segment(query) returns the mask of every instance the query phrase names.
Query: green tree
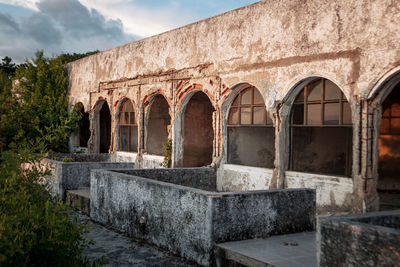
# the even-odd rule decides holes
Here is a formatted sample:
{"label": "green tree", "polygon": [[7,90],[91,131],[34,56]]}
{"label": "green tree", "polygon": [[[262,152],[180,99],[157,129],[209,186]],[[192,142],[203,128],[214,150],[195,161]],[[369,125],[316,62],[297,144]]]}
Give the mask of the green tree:
{"label": "green tree", "polygon": [[[21,150],[17,153],[11,150],[3,153],[0,162],[0,266],[91,266],[89,260],[83,257],[82,252],[90,243],[83,238],[83,233],[87,232],[87,227],[79,223],[67,206],[58,199],[51,196],[41,178],[50,173],[40,165],[40,157],[25,150]],[[29,163],[31,167],[24,169],[20,167],[24,163]],[[94,265],[101,262],[95,260]]]}
{"label": "green tree", "polygon": [[18,131],[22,136],[17,134],[10,143],[20,144],[30,140],[44,139],[47,149],[59,152],[68,152],[68,136],[77,126],[81,116],[78,112],[68,113],[68,98],[67,94],[68,82],[68,77],[66,67],[62,63],[61,58],[57,57],[51,59],[44,57],[43,51],[38,51],[35,58],[31,60],[27,60],[25,64],[17,69],[15,78],[17,81],[13,98],[18,98],[17,102],[8,112],[4,119],[7,126],[3,130],[8,131],[8,127],[13,128],[10,124],[15,122],[16,111],[24,121]]}
{"label": "green tree", "polygon": [[11,79],[14,75],[17,67],[15,63],[11,63],[12,61],[13,60],[9,57],[7,56],[3,58],[1,63],[0,64],[0,70],[2,71]]}
{"label": "green tree", "polygon": [[95,54],[101,51],[98,50],[94,50],[96,51],[92,51],[85,53],[72,53],[74,54],[68,53],[63,53],[58,56],[61,60],[63,64],[67,64],[68,63],[82,58],[88,56]]}

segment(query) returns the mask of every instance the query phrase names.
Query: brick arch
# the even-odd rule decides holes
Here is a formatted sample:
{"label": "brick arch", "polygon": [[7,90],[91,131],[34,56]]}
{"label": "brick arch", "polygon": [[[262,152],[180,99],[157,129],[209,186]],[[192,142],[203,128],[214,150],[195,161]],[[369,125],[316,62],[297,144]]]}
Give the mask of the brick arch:
{"label": "brick arch", "polygon": [[203,85],[195,83],[193,83],[193,84],[189,86],[184,88],[178,89],[177,94],[178,99],[177,104],[177,110],[181,110],[182,106],[182,103],[185,103],[188,98],[190,99],[193,94],[199,91],[200,91],[207,95],[214,108],[218,107],[217,106],[214,95],[209,91],[203,87]]}
{"label": "brick arch", "polygon": [[153,98],[158,95],[162,95],[167,102],[170,108],[172,105],[172,103],[170,99],[167,95],[165,91],[162,89],[158,89],[148,94],[144,97],[142,101],[142,105],[145,107],[149,106],[151,103]]}
{"label": "brick arch", "polygon": [[372,100],[373,102],[381,104],[391,92],[392,90],[396,85],[396,84],[400,82],[400,64],[398,67],[392,68],[385,72],[371,88],[368,94],[367,95],[367,99]]}

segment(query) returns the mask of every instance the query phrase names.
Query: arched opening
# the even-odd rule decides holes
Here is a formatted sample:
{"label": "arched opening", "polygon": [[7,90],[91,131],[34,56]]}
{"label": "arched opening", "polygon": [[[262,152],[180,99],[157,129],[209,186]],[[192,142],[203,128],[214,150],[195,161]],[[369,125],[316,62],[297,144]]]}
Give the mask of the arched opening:
{"label": "arched opening", "polygon": [[88,147],[88,143],[90,136],[90,124],[89,113],[84,111],[84,107],[80,102],[78,107],[81,115],[81,119],[79,123],[79,146],[82,147]]}
{"label": "arched opening", "polygon": [[159,94],[154,97],[151,104],[149,108],[149,112],[147,126],[147,133],[146,147],[147,153],[157,155],[163,155],[163,148],[164,144],[168,141],[168,127],[171,122],[171,118],[169,112],[169,107],[168,103],[164,97]]}
{"label": "arched opening", "polygon": [[263,97],[254,86],[249,85],[238,92],[231,105],[228,117],[228,163],[258,167],[273,168],[275,155],[275,133],[272,121],[267,114]]}
{"label": "arched opening", "polygon": [[90,126],[89,113],[85,112],[83,104],[80,102],[76,103],[73,108],[73,113],[81,116],[81,119],[79,121],[77,129],[76,129],[71,133],[70,138],[70,151],[73,152],[87,152],[86,148],[88,147],[88,143],[90,136]]}
{"label": "arched opening", "polygon": [[381,205],[381,209],[398,209],[400,206],[400,176],[399,178],[400,170],[400,82],[393,89],[382,104],[382,114],[380,126],[379,145],[379,153],[378,170],[379,176],[377,189],[380,197]]}
{"label": "arched opening", "polygon": [[351,107],[343,93],[338,86],[329,80],[322,78],[317,78],[306,84],[296,98],[291,109],[290,132],[291,143],[290,152],[290,169],[296,171],[334,175],[338,175],[351,176],[352,160],[352,126]]}
{"label": "arched opening", "polygon": [[129,99],[122,102],[119,113],[118,123],[119,131],[119,146],[118,150],[120,151],[133,152],[137,152],[138,146],[138,130],[135,111],[134,107],[132,103]]}
{"label": "arched opening", "polygon": [[100,153],[107,153],[109,152],[111,137],[111,119],[110,110],[108,105],[106,101],[103,101],[99,112],[99,131],[100,135],[99,150]]}
{"label": "arched opening", "polygon": [[190,99],[184,111],[183,126],[184,129],[183,134],[184,139],[183,144],[183,167],[199,167],[208,165],[212,163],[214,131],[212,123],[213,121],[213,115],[214,109],[207,95],[202,92],[196,92]]}

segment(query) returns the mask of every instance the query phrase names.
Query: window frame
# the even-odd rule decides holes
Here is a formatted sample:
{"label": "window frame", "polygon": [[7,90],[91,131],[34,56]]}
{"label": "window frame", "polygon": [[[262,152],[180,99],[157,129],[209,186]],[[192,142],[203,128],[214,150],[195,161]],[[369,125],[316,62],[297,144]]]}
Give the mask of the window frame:
{"label": "window frame", "polygon": [[[132,146],[131,139],[131,138],[133,131],[137,130],[137,126],[136,113],[135,108],[132,101],[128,99],[121,104],[121,106],[118,119],[119,137],[119,147],[118,151],[125,152],[137,153],[138,149],[138,146],[136,146],[136,149],[130,150],[131,144]],[[123,149],[121,146],[121,140],[122,140],[121,136],[122,134],[121,127],[125,127],[128,129],[127,144],[127,148],[129,149]],[[122,120],[126,115],[127,114],[128,116],[128,122],[122,121],[124,122],[121,122]],[[129,104],[132,109],[133,110],[128,110],[124,108]],[[131,123],[131,120],[133,116],[133,123]]]}
{"label": "window frame", "polygon": [[[241,89],[235,96],[230,106],[228,115],[227,120],[227,127],[274,127],[273,122],[269,117],[266,108],[265,102],[261,94],[255,86],[250,85]],[[241,108],[251,108],[251,124],[241,124]],[[263,108],[263,114],[264,112],[263,120],[263,124],[254,124],[254,109],[259,107]],[[249,104],[242,104],[242,96],[247,90],[252,90],[251,103]],[[234,124],[230,123],[231,121],[231,116],[233,109],[238,109],[238,123]],[[254,103],[255,99],[255,93],[256,91],[260,94],[263,102],[262,104],[258,104]],[[236,99],[238,99],[237,104],[235,104]]]}
{"label": "window frame", "polygon": [[[386,132],[380,130],[380,135],[389,136],[400,136],[400,131],[398,132],[394,132],[392,129],[392,119],[400,119],[400,115],[398,116],[392,115],[392,106],[395,104],[400,104],[399,102],[393,101],[391,98],[388,102],[389,105],[387,106],[385,110],[383,106],[382,108],[381,121],[381,128],[383,119],[388,121],[388,131]],[[387,115],[384,114],[387,109],[389,114]],[[389,94],[388,98],[390,96]],[[386,99],[385,102],[387,101]]]}
{"label": "window frame", "polygon": [[[345,104],[350,104],[342,91],[336,84],[329,80],[325,78],[320,78],[311,81],[307,83],[297,95],[291,107],[290,124],[291,127],[353,127],[352,122],[350,124],[344,124],[344,118],[345,113],[344,110]],[[325,105],[328,104],[339,104],[339,120],[337,124],[327,124],[324,122],[325,116]],[[320,105],[320,118],[321,124],[308,124],[308,105]],[[321,95],[319,100],[308,100],[308,91],[310,85],[317,81],[319,81],[321,85]],[[325,100],[326,90],[326,82],[328,81],[335,85],[340,93],[339,98],[335,99]],[[303,104],[303,124],[297,124],[293,123],[294,107],[295,105]],[[303,98],[301,101],[297,99],[303,94]],[[350,117],[352,121],[351,111],[351,106],[350,107]]]}

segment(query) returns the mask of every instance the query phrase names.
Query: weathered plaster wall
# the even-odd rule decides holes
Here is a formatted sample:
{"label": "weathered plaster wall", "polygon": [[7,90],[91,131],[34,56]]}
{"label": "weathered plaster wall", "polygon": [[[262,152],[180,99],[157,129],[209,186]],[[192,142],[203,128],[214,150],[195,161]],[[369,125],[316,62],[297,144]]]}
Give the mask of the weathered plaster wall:
{"label": "weathered plaster wall", "polygon": [[[289,143],[288,118],[290,111],[290,103],[298,92],[302,81],[313,76],[322,76],[336,83],[344,93],[352,107],[353,123],[353,152],[352,177],[354,186],[352,210],[357,211],[376,208],[377,198],[376,194],[377,166],[374,160],[377,156],[377,137],[370,122],[380,122],[377,113],[371,110],[367,98],[373,99],[389,75],[394,75],[400,66],[400,32],[397,27],[400,16],[400,2],[389,0],[344,0],[330,1],[308,0],[286,0],[280,1],[266,0],[155,36],[102,52],[69,64],[70,82],[70,104],[82,102],[87,110],[92,112],[97,101],[102,98],[109,103],[111,114],[115,114],[121,100],[126,97],[133,100],[139,124],[139,161],[144,147],[143,128],[146,109],[152,96],[159,93],[165,96],[170,105],[171,125],[176,121],[182,123],[180,110],[186,96],[196,90],[205,91],[215,109],[213,116],[214,139],[213,144],[213,163],[222,166],[226,161],[226,128],[223,120],[230,108],[222,109],[223,104],[233,92],[236,85],[245,82],[256,86],[264,97],[268,111],[274,119],[275,131],[275,154],[274,171],[270,186],[281,188],[290,186],[284,174],[288,167]],[[179,159],[173,162],[179,163],[182,152],[178,144],[182,134],[179,127],[172,128],[174,140],[173,156]],[[116,150],[115,117],[112,117],[112,129],[111,152]],[[92,151],[95,144],[91,143],[88,149]],[[239,174],[237,184],[243,178]],[[346,199],[346,194],[339,197]]]}
{"label": "weathered plaster wall", "polygon": [[333,212],[348,212],[351,208],[353,201],[353,181],[351,178],[330,176],[326,175],[296,172],[292,171],[287,171],[286,174],[287,184],[289,188],[312,188],[316,190],[317,213],[321,214]]}
{"label": "weathered plaster wall", "polygon": [[269,189],[273,173],[272,169],[254,167],[238,165],[228,164],[224,164],[218,169],[217,176],[217,187],[218,191],[233,192],[245,191],[256,190],[264,190]]}

